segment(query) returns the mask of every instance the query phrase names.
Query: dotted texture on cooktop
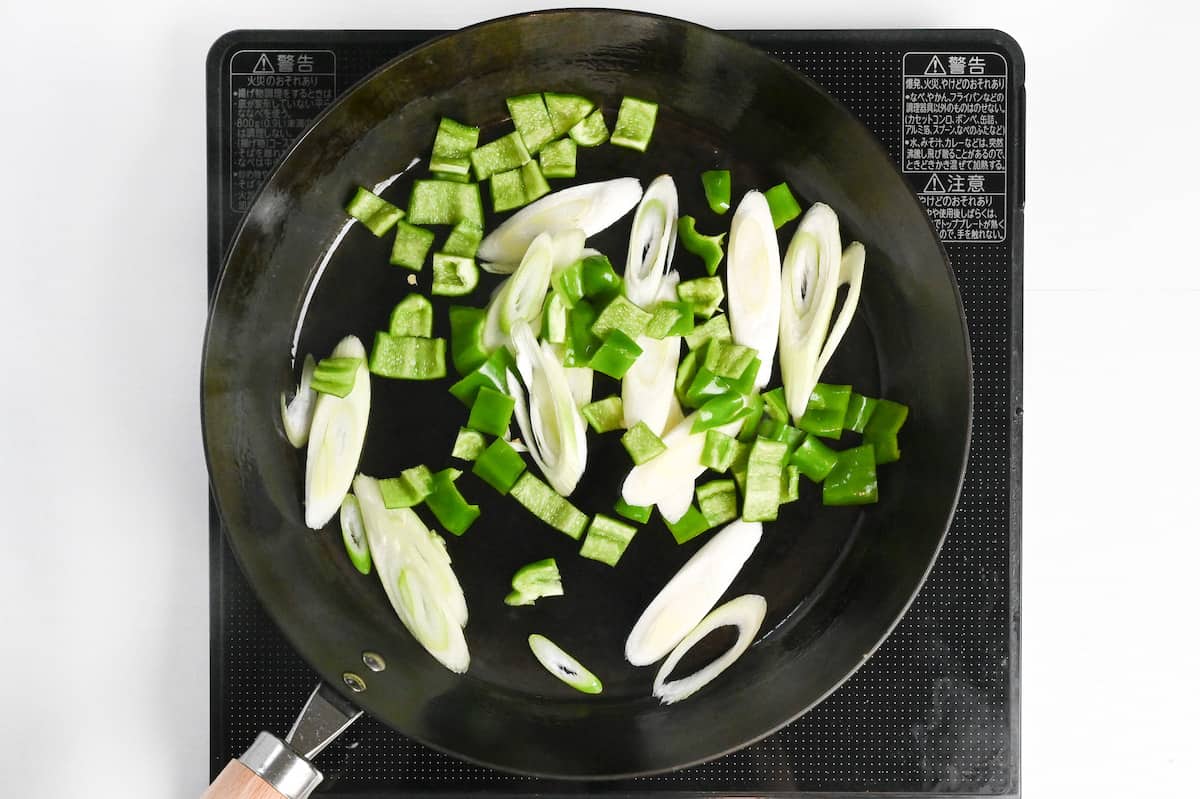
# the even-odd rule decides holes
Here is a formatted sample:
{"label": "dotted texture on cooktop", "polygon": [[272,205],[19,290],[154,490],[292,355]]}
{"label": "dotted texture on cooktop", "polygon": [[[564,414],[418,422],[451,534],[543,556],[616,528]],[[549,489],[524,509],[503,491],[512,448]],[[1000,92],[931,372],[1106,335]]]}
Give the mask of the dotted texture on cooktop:
{"label": "dotted texture on cooktop", "polygon": [[[849,794],[883,792],[977,795],[1011,794],[1017,790],[1014,680],[1016,555],[1018,548],[1012,509],[1015,471],[1012,461],[1013,377],[1015,319],[1012,240],[1020,235],[1010,229],[1010,244],[951,244],[946,246],[959,282],[971,336],[975,389],[974,427],[965,484],[952,528],[930,577],[907,615],[877,653],[843,686],[806,716],[761,742],[713,762],[667,775],[609,783],[575,784],[512,776],[455,760],[409,740],[370,718],[359,721],[317,761],[328,779],[321,792],[333,796],[441,795],[484,792],[516,794],[657,793]],[[318,679],[282,638],[247,586],[215,521],[213,533],[213,769],[244,750],[261,728],[284,732]],[[830,35],[780,32],[745,36],[776,57],[806,73],[849,107],[899,160],[903,52],[947,48],[945,41],[932,48],[886,40],[886,48],[831,41]],[[360,41],[328,45],[316,31],[296,44],[329,46],[337,52],[339,92],[404,48],[404,40],[382,41],[378,32]],[[994,49],[966,41],[959,50]],[[1020,99],[1010,87],[1009,105],[1015,110]],[[217,234],[225,237],[232,228],[226,219]],[[254,47],[252,31],[242,46]]]}

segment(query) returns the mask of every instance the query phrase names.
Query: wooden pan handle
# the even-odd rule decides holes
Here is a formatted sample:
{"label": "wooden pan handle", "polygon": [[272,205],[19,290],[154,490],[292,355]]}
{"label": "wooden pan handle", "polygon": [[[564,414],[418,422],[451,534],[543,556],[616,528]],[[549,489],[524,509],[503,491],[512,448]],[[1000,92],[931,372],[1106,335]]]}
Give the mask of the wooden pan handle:
{"label": "wooden pan handle", "polygon": [[283,794],[279,793],[271,784],[237,760],[230,761],[206,791],[201,799],[286,799]]}
{"label": "wooden pan handle", "polygon": [[310,763],[269,732],[261,732],[248,750],[240,758],[230,761],[203,795],[202,799],[307,799],[322,779],[321,773]]}

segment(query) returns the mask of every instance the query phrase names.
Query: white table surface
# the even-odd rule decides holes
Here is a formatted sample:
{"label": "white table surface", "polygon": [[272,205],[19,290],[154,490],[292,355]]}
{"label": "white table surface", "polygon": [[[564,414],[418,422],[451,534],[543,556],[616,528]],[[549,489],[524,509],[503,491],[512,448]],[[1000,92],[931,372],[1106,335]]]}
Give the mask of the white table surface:
{"label": "white table surface", "polygon": [[[0,0],[4,86],[0,101],[0,228],[3,232],[0,385],[0,620],[0,795],[19,797],[198,797],[206,785],[208,714],[206,475],[199,441],[198,375],[205,306],[204,58],[210,42],[230,28],[447,28],[530,7],[506,3],[273,0],[64,3]],[[765,0],[679,0],[649,4],[652,9],[719,27],[997,27],[1023,45],[1028,65],[1028,197],[1026,229],[1023,779],[1026,796],[1194,796],[1200,748],[1196,597],[1200,574],[1200,526],[1195,522],[1200,424],[1196,420],[1200,270],[1190,238],[1200,230],[1195,12],[1170,11],[1184,4],[953,2],[782,3]]]}

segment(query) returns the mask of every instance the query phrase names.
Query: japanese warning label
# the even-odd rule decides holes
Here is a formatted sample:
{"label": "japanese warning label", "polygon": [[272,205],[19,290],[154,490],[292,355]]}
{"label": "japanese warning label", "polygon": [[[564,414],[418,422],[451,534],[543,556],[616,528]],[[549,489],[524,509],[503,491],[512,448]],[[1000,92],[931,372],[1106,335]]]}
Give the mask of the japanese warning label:
{"label": "japanese warning label", "polygon": [[903,55],[902,170],[925,205],[937,232],[943,242],[1003,242],[1006,237],[1007,131],[1008,69],[1004,57],[995,53],[953,53],[911,52]]}
{"label": "japanese warning label", "polygon": [[230,61],[231,187],[231,208],[238,212],[245,211],[274,166],[310,121],[336,97],[336,60],[333,52],[326,50],[243,50],[234,54]]}

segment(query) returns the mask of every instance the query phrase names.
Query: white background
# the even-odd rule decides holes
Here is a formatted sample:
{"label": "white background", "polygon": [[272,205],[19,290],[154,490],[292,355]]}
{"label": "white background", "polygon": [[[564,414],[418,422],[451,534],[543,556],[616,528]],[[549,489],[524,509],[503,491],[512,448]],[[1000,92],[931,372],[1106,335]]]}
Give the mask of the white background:
{"label": "white background", "polygon": [[[3,90],[0,96],[0,343],[0,531],[0,794],[13,797],[198,797],[207,782],[208,689],[206,480],[199,431],[198,378],[205,305],[204,59],[209,43],[228,29],[257,27],[453,27],[529,7],[511,3],[270,0],[71,3],[0,0]],[[1028,62],[1028,197],[1026,225],[1023,781],[1027,796],[1193,796],[1198,760],[1197,545],[1197,324],[1200,281],[1193,238],[1200,229],[1195,18],[1182,19],[1172,3],[931,2],[805,3],[756,0],[689,0],[652,3],[650,9],[719,27],[998,27],[1017,37]]]}

